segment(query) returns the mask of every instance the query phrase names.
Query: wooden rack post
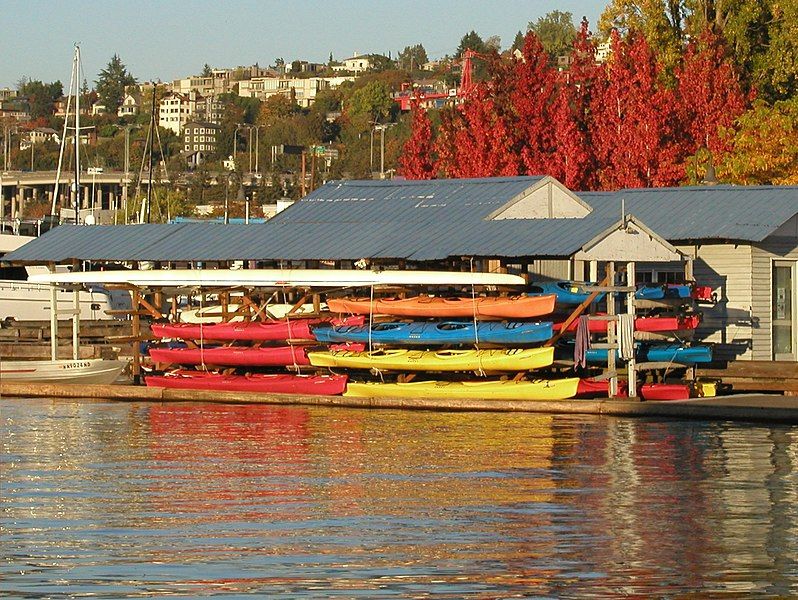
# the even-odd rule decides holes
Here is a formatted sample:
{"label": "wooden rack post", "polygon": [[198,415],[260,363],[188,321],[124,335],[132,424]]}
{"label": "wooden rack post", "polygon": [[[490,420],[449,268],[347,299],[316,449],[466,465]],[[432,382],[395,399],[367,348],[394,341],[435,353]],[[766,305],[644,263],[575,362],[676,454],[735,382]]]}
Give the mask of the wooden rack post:
{"label": "wooden rack post", "polygon": [[133,354],[133,363],[132,370],[134,383],[139,385],[141,377],[141,339],[140,316],[139,312],[140,308],[141,294],[139,288],[135,287],[132,294],[133,305],[132,320]]}
{"label": "wooden rack post", "polygon": [[[607,321],[608,367],[608,371],[610,375],[609,384],[609,397],[612,398],[616,397],[618,393],[618,380],[616,368],[616,357],[617,347],[616,328],[617,322],[614,318]],[[611,261],[606,264],[606,280],[608,280],[610,288],[615,286],[615,263]],[[611,292],[606,295],[607,311],[608,317],[614,317],[616,313],[615,300],[614,293]]]}
{"label": "wooden rack post", "polygon": [[[631,261],[626,265],[627,280],[626,285],[631,289],[626,294],[627,312],[632,322],[632,343],[634,344],[634,324],[636,312],[635,297],[636,280],[635,267],[635,262]],[[628,396],[634,399],[637,395],[637,369],[634,350],[634,346],[632,356],[628,362]]]}

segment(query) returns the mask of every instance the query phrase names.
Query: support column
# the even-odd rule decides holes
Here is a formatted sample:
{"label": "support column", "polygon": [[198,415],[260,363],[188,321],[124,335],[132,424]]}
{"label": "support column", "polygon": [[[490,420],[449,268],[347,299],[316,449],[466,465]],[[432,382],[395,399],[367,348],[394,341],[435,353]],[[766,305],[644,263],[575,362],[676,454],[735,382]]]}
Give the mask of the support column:
{"label": "support column", "polygon": [[[617,321],[610,319],[607,323],[608,363],[608,370],[611,375],[609,382],[609,397],[613,398],[617,397],[618,391],[618,379],[616,369],[617,364],[616,360],[617,344],[616,327]],[[607,315],[612,318],[616,313],[615,304],[615,296],[614,292],[608,292],[606,297],[607,299]],[[614,262],[610,261],[606,267],[606,274],[610,288],[615,287],[615,267]]]}
{"label": "support column", "polygon": [[[50,330],[51,352],[51,360],[57,360],[58,334],[58,317],[57,312],[58,308],[57,299],[57,283],[50,283]],[[55,272],[55,265],[51,263],[48,267],[51,274]]]}
{"label": "support column", "polygon": [[140,290],[137,286],[133,291],[132,296],[132,307],[133,311],[132,316],[133,357],[132,371],[134,384],[138,385],[140,383],[141,367],[141,345],[140,310],[140,306],[141,294]]}
{"label": "support column", "polygon": [[[628,362],[628,395],[631,399],[637,396],[637,380],[636,361],[633,353],[632,357]],[[626,294],[627,313],[631,315],[632,323],[632,335],[634,339],[634,322],[636,310],[635,305],[635,291],[631,291]],[[634,290],[636,283],[635,262],[628,262],[626,267],[627,279],[626,285]]]}
{"label": "support column", "polygon": [[[73,309],[74,311],[72,321],[73,360],[78,360],[79,356],[79,337],[80,315],[80,294],[78,286],[75,286],[73,290]],[[79,265],[78,261],[73,261],[73,272],[79,272]]]}

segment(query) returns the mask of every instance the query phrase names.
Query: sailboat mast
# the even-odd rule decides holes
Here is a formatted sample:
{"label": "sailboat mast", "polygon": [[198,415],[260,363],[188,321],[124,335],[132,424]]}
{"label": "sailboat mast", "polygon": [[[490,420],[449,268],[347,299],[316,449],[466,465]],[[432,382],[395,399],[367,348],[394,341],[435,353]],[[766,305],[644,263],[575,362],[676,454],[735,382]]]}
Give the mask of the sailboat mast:
{"label": "sailboat mast", "polygon": [[149,182],[147,196],[146,223],[151,223],[152,192],[153,190],[153,143],[155,134],[156,120],[155,116],[156,98],[157,84],[153,82],[150,129],[149,144]]}
{"label": "sailboat mast", "polygon": [[[79,212],[81,200],[80,195],[80,159],[79,155],[80,145],[80,87],[77,83],[75,89],[76,102],[75,103],[75,132],[74,139],[75,161],[75,181],[74,185],[75,191],[75,224],[80,224],[80,219]],[[75,47],[75,59],[76,81],[79,81],[80,71],[80,48],[78,44]]]}

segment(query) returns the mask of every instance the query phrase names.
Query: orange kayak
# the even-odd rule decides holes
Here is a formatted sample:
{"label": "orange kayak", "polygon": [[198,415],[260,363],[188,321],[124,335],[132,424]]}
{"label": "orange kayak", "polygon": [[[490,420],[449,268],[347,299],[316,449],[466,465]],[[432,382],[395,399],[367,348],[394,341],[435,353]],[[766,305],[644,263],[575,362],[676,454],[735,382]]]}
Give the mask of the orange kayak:
{"label": "orange kayak", "polygon": [[554,309],[556,294],[536,296],[486,297],[471,298],[467,297],[448,298],[421,296],[404,299],[388,298],[371,301],[367,298],[350,298],[328,299],[327,304],[331,312],[358,314],[374,314],[409,317],[462,318],[503,319],[519,319],[537,317],[551,313]]}

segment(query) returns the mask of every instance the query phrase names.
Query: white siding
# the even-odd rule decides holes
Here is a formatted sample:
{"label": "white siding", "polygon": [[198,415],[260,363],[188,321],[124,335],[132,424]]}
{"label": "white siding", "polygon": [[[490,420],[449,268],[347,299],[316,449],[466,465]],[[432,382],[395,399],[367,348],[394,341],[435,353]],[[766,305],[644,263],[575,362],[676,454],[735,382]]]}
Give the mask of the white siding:
{"label": "white siding", "polygon": [[798,236],[795,235],[797,219],[794,217],[771,236],[752,248],[752,290],[753,312],[760,326],[754,330],[754,360],[772,360],[772,332],[771,328],[772,308],[772,263],[774,259],[798,260]]}
{"label": "white siding", "polygon": [[706,244],[698,246],[679,246],[680,250],[694,255],[694,278],[699,285],[709,285],[717,295],[718,301],[714,307],[702,307],[703,319],[694,339],[715,344],[714,355],[718,360],[731,359],[754,359],[752,348],[754,330],[760,326],[757,318],[752,317],[752,249],[750,245],[742,244]]}

